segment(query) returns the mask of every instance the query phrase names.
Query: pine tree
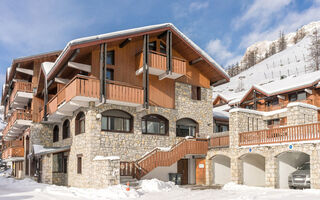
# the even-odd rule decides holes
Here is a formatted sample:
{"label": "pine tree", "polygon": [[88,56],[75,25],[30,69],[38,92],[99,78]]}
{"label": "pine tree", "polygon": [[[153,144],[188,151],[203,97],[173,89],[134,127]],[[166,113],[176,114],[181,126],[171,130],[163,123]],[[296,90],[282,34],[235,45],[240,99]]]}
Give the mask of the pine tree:
{"label": "pine tree", "polygon": [[280,52],[286,49],[287,45],[286,38],[285,40],[284,32],[280,31],[279,36],[279,38],[277,42],[278,46],[278,52]]}
{"label": "pine tree", "polygon": [[269,54],[268,52],[269,56],[275,55],[273,54],[276,54],[276,45],[274,41],[270,46],[269,49]]}
{"label": "pine tree", "polygon": [[318,70],[319,70],[320,66],[320,37],[319,33],[317,29],[315,29],[311,37],[311,44],[309,48],[309,57],[311,61],[311,66],[315,71]]}

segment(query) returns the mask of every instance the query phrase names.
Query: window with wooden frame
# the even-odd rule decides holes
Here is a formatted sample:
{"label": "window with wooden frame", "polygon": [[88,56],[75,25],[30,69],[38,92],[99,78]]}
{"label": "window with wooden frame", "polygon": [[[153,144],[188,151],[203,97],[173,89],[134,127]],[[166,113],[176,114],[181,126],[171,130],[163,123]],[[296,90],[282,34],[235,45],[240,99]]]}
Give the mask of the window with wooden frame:
{"label": "window with wooden frame", "polygon": [[59,129],[58,125],[55,125],[53,129],[53,142],[55,142],[59,141]]}
{"label": "window with wooden frame", "polygon": [[103,131],[118,132],[129,133],[133,131],[133,117],[128,113],[124,111],[113,109],[114,110],[109,110],[102,113],[101,124],[101,130]]}
{"label": "window with wooden frame", "polygon": [[115,51],[113,50],[111,51],[107,51],[107,65],[115,65]]}
{"label": "window with wooden frame", "polygon": [[157,42],[155,41],[151,42],[149,42],[149,50],[152,51],[156,51],[157,49]]}
{"label": "window with wooden frame", "polygon": [[108,68],[106,72],[106,79],[109,80],[114,80],[114,69],[112,69]]}
{"label": "window with wooden frame", "polygon": [[85,114],[83,112],[79,112],[76,117],[75,122],[75,135],[77,135],[85,132]]}
{"label": "window with wooden frame", "polygon": [[142,118],[142,133],[145,134],[164,135],[168,135],[169,125],[169,123],[167,119],[160,115],[152,114],[151,115],[147,115],[143,117]]}
{"label": "window with wooden frame", "polygon": [[80,154],[78,155],[77,156],[77,174],[82,174],[82,155]]}
{"label": "window with wooden frame", "polygon": [[191,99],[196,100],[201,100],[201,87],[196,86],[192,86],[191,89]]}
{"label": "window with wooden frame", "polygon": [[160,53],[166,54],[166,45],[162,42],[160,42]]}
{"label": "window with wooden frame", "polygon": [[59,152],[61,153],[57,153],[53,154],[53,170],[52,168],[53,173],[67,173],[68,154],[69,153],[63,152]]}
{"label": "window with wooden frame", "polygon": [[288,97],[290,102],[297,101],[306,100],[307,98],[307,93],[304,91],[299,91],[301,92],[297,92],[289,94]]}
{"label": "window with wooden frame", "polygon": [[63,126],[63,139],[70,138],[70,122],[68,119],[64,121]]}

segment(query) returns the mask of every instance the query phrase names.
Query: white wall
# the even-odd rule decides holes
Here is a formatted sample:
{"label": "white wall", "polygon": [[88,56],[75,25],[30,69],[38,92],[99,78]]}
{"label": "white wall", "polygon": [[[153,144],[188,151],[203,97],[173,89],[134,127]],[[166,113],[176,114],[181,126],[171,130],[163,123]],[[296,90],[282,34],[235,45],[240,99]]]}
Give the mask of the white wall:
{"label": "white wall", "polygon": [[225,184],[231,181],[231,175],[230,162],[230,158],[221,155],[217,155],[212,159],[213,179],[213,183],[216,184]]}
{"label": "white wall", "polygon": [[278,156],[278,178],[279,188],[289,188],[288,185],[288,177],[292,172],[296,171],[296,168],[300,166],[304,163],[310,161],[310,156],[301,152],[285,152]]}
{"label": "white wall", "polygon": [[164,181],[169,181],[169,173],[177,173],[177,163],[174,163],[174,164],[168,167],[157,167],[143,177],[142,179],[151,179],[155,178]]}
{"label": "white wall", "polygon": [[189,158],[188,161],[188,184],[196,184],[196,164],[195,159]]}
{"label": "white wall", "polygon": [[265,186],[265,160],[262,156],[254,154],[249,154],[241,158],[243,162],[243,183],[244,185],[255,186]]}

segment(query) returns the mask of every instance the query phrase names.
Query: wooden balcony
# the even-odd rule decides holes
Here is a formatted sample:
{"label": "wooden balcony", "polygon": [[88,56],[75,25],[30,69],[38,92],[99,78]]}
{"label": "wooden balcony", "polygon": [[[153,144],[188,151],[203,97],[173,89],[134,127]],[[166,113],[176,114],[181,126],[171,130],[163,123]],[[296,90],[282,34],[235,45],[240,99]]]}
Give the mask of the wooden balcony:
{"label": "wooden balcony", "polygon": [[129,85],[125,83],[121,82],[111,81],[107,81],[106,88],[106,92],[107,102],[116,104],[125,105],[129,105],[135,106],[143,104],[143,88],[141,87]]}
{"label": "wooden balcony", "polygon": [[11,146],[13,147],[8,147],[3,150],[2,153],[2,159],[4,160],[17,157],[24,157],[24,147],[22,146]]}
{"label": "wooden balcony", "polygon": [[[166,65],[167,59],[166,54],[161,53],[153,51],[149,51],[149,72],[150,74],[159,76],[159,78],[165,78],[176,79],[186,74],[186,60],[179,58],[173,57],[172,60],[172,74],[164,77],[163,76],[166,71]],[[136,66],[137,72],[136,70],[136,75],[139,75],[143,73],[143,52],[139,52],[136,56]]]}
{"label": "wooden balcony", "polygon": [[10,117],[9,116],[8,122],[4,130],[3,131],[3,136],[5,140],[7,140],[14,139],[22,134],[24,130],[30,126],[32,122],[32,115],[30,111],[20,110],[15,110]]}
{"label": "wooden balcony", "polygon": [[209,148],[218,148],[229,147],[229,135],[225,136],[221,136],[215,137],[210,138],[209,143]]}
{"label": "wooden balcony", "polygon": [[[23,108],[27,105],[29,100],[33,98],[33,92],[32,83],[30,82],[18,81],[14,83],[14,86],[10,96],[9,103],[12,109],[13,108]],[[10,112],[10,109],[9,110]]]}
{"label": "wooden balcony", "polygon": [[312,124],[308,124],[292,126],[270,129],[256,131],[240,133],[239,136],[239,146],[259,145],[279,143],[294,142],[302,142],[309,141],[320,140],[320,123],[314,123]]}

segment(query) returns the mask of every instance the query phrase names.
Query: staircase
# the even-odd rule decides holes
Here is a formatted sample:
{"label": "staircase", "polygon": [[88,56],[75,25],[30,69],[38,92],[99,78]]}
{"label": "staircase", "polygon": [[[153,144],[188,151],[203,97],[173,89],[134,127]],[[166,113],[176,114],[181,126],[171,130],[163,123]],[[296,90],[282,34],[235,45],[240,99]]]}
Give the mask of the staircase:
{"label": "staircase", "polygon": [[132,177],[133,176],[120,176],[120,184],[127,185],[128,181],[131,188],[132,187],[137,188],[139,185],[139,183],[137,179]]}
{"label": "staircase", "polygon": [[166,150],[161,149],[157,148],[148,153],[138,160],[134,162],[121,162],[120,171],[120,176],[130,176],[137,179],[141,179],[142,177],[150,172],[157,167],[166,166],[170,166],[182,158],[186,155],[191,154],[206,154],[208,150],[208,143],[207,139],[184,139],[179,142],[171,147],[170,149]]}

